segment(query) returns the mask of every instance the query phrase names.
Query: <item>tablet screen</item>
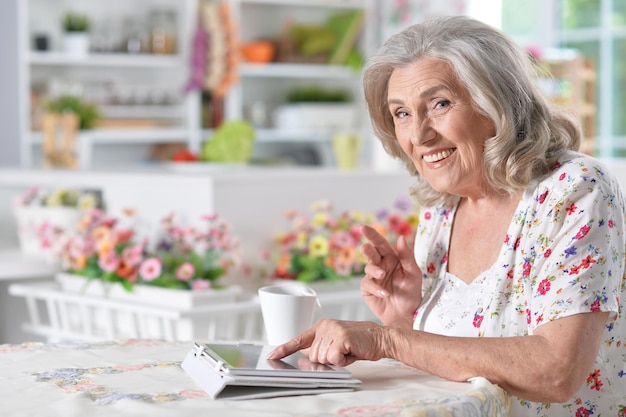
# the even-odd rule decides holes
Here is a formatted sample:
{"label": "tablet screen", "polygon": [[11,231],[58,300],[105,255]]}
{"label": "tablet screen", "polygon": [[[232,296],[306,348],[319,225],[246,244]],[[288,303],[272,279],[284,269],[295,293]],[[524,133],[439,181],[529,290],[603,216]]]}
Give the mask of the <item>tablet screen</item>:
{"label": "tablet screen", "polygon": [[215,359],[223,361],[229,371],[236,374],[247,374],[252,375],[256,374],[279,373],[285,375],[296,373],[300,375],[304,373],[309,374],[316,374],[323,373],[325,378],[332,377],[347,377],[352,374],[343,368],[317,363],[311,362],[308,357],[298,352],[280,360],[271,360],[265,359],[274,347],[249,344],[205,344],[206,352]]}

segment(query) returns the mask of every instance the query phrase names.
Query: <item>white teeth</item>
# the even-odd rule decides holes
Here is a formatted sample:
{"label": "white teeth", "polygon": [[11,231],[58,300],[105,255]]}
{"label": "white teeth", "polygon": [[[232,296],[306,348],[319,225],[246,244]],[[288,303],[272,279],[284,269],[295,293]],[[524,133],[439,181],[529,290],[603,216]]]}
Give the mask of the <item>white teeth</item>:
{"label": "white teeth", "polygon": [[424,155],[423,158],[426,162],[432,163],[433,162],[437,162],[446,158],[450,156],[453,152],[453,150],[447,150],[436,153],[437,154]]}

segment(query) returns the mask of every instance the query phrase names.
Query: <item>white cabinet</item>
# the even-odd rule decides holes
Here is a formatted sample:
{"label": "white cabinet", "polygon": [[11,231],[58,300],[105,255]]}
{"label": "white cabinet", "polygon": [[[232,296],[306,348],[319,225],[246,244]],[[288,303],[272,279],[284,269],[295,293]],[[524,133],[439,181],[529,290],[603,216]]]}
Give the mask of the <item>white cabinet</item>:
{"label": "white cabinet", "polygon": [[[98,155],[111,155],[107,162],[120,162],[136,153],[145,152],[146,145],[161,143],[192,143],[199,140],[199,102],[197,94],[185,94],[184,88],[188,78],[189,40],[195,25],[197,0],[114,0],[100,1],[68,0],[19,0],[19,25],[21,80],[21,114],[22,166],[40,166],[42,142],[40,115],[36,110],[41,102],[50,96],[77,93],[87,100],[96,102],[103,117],[98,128],[79,131],[76,144],[79,163],[84,167],[95,165]],[[74,55],[63,50],[62,18],[69,11],[85,14],[90,20],[91,51],[85,55]],[[138,40],[148,45],[151,30],[161,23],[158,13],[167,13],[171,17],[168,28],[174,47],[152,53],[147,45],[137,52]]]}

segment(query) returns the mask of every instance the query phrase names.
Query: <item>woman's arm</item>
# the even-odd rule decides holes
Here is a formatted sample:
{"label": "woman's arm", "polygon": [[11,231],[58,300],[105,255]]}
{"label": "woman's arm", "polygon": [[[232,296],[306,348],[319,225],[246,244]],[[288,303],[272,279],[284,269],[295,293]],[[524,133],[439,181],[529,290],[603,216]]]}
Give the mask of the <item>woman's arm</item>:
{"label": "woman's arm", "polygon": [[378,360],[382,358],[393,358],[418,369],[450,380],[463,381],[476,376],[482,376],[506,389],[509,393],[529,401],[540,402],[564,402],[575,394],[588,376],[598,352],[604,327],[608,318],[608,312],[578,314],[548,322],[540,326],[533,336],[485,338],[452,337],[433,334],[401,327],[383,326],[367,322],[351,322],[332,320],[323,320],[291,341],[276,348],[270,355],[270,359],[278,359],[305,348],[311,361],[345,366],[357,360]]}
{"label": "woman's arm", "polygon": [[588,376],[599,350],[602,336],[609,312],[577,314],[542,324],[532,336],[485,338],[472,338],[450,337],[410,330],[388,327],[383,329],[383,357],[392,357],[414,367],[447,379],[463,381],[474,376],[483,376],[493,383],[500,385],[510,393],[526,400],[538,402],[564,402],[575,394]]}

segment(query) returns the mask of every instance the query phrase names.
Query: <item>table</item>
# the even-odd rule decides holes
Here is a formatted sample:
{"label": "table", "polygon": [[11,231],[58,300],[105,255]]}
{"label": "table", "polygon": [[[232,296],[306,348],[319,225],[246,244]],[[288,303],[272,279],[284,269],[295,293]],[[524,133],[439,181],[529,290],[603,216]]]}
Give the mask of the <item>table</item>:
{"label": "table", "polygon": [[242,401],[214,401],[192,381],[180,367],[180,363],[191,348],[191,342],[169,342],[153,340],[132,339],[95,343],[73,343],[55,344],[38,342],[0,345],[0,413],[3,417],[48,416],[88,416],[92,417],[109,416],[193,417],[204,416],[270,417],[393,416],[407,415],[424,416],[509,416],[511,399],[504,390],[482,378],[476,378],[464,383],[452,382],[420,372],[395,361],[358,362],[347,367],[364,383],[357,390],[349,392]]}

